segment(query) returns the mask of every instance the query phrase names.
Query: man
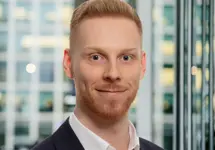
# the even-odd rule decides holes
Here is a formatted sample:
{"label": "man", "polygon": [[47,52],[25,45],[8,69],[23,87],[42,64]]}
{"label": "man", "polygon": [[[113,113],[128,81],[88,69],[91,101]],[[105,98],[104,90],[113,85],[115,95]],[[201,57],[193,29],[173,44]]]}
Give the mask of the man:
{"label": "man", "polygon": [[135,128],[128,119],[128,111],[131,104],[135,98],[139,87],[139,82],[143,77],[145,72],[146,60],[145,53],[141,50],[142,28],[141,22],[138,16],[132,8],[125,2],[118,0],[91,0],[83,3],[75,10],[71,21],[70,48],[64,51],[64,70],[68,77],[74,80],[76,89],[76,106],[74,111],[71,115],[55,133],[33,149],[36,150],[123,150],[162,150],[159,147],[137,136]]}

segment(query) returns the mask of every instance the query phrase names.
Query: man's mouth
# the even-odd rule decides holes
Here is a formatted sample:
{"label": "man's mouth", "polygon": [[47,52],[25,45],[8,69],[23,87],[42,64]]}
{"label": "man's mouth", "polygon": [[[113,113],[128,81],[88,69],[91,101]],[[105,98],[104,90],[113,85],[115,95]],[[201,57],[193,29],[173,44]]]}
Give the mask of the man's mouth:
{"label": "man's mouth", "polygon": [[125,90],[111,90],[99,89],[95,89],[99,92],[108,93],[121,93],[127,91]]}

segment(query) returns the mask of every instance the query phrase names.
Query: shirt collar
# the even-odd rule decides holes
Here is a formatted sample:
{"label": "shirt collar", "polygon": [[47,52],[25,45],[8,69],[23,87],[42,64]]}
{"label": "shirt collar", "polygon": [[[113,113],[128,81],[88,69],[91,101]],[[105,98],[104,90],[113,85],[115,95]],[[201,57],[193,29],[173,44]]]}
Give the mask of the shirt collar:
{"label": "shirt collar", "polygon": [[[71,126],[79,140],[83,146],[86,150],[116,150],[111,145],[100,137],[98,136],[82,124],[75,115],[73,112],[69,119],[70,126]],[[129,121],[130,125],[129,126],[129,131],[130,139],[129,146],[129,150],[139,150],[140,146],[139,145],[139,138],[136,133],[136,130],[133,124]]]}
{"label": "shirt collar", "polygon": [[129,145],[129,150],[139,150],[140,148],[139,137],[137,135],[136,130],[133,124],[131,123],[133,122],[128,121],[130,122],[129,129],[130,140]]}

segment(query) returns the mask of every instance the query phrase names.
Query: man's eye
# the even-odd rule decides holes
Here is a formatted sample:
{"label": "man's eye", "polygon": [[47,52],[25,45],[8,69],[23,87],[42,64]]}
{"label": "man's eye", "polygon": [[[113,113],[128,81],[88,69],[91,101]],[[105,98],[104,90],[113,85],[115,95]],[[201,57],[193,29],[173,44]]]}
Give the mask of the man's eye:
{"label": "man's eye", "polygon": [[102,58],[98,55],[92,55],[91,58],[93,60],[100,60]]}
{"label": "man's eye", "polygon": [[132,59],[132,57],[128,55],[124,55],[123,58],[124,61],[130,61],[128,60]]}

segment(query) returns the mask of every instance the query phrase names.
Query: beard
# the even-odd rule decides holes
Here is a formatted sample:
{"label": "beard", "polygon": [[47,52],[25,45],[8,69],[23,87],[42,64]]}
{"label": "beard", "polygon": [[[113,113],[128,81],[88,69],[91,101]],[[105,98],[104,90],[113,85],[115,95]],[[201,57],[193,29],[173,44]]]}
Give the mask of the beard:
{"label": "beard", "polygon": [[[136,88],[131,91],[126,91],[123,95],[117,96],[98,96],[100,95],[96,92],[93,92],[89,90],[88,90],[84,92],[77,92],[77,97],[79,99],[79,103],[81,107],[85,109],[86,113],[91,113],[98,117],[103,119],[107,121],[116,121],[127,115],[129,109],[136,96],[138,88]],[[79,93],[84,93],[82,94],[78,94]]]}

